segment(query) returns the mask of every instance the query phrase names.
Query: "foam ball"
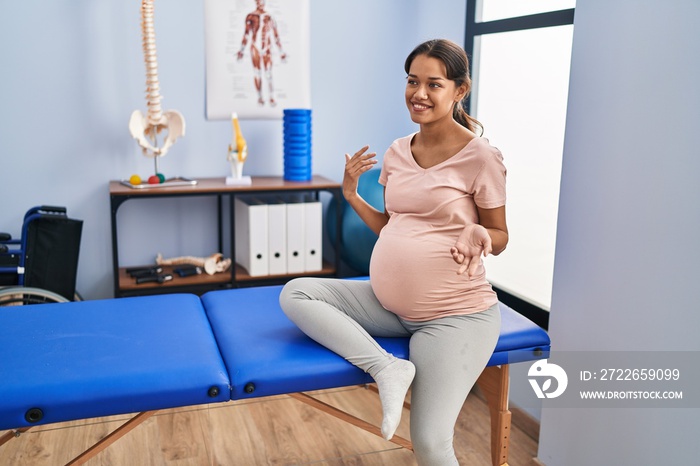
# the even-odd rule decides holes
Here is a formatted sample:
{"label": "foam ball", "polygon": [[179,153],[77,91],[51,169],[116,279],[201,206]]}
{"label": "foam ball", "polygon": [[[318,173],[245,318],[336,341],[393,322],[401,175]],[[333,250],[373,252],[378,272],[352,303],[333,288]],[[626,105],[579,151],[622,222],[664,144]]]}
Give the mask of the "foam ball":
{"label": "foam ball", "polygon": [[[341,257],[344,262],[356,271],[365,275],[369,273],[369,262],[374,245],[378,237],[343,199],[341,203],[342,228],[341,237]],[[384,212],[383,186],[379,184],[378,180],[381,169],[375,168],[370,170],[361,176],[358,183],[358,193],[371,205],[380,211]],[[328,206],[326,227],[331,241],[335,241],[336,233],[336,203],[332,200]]]}
{"label": "foam ball", "polygon": [[148,178],[148,183],[151,184],[158,184],[160,183],[160,179],[155,175],[153,175]]}
{"label": "foam ball", "polygon": [[157,173],[156,175],[158,178],[160,183],[166,182],[165,181],[165,176],[161,173]]}
{"label": "foam ball", "polygon": [[142,181],[140,176],[136,174],[134,174],[129,178],[129,182],[133,185],[140,185]]}

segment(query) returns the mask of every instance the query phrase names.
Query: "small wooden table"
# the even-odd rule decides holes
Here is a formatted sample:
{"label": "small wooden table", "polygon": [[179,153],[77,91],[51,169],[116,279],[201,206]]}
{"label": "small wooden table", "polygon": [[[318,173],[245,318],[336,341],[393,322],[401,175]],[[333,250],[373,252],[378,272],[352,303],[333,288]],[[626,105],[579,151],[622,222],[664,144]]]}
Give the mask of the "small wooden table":
{"label": "small wooden table", "polygon": [[[291,278],[306,274],[272,275],[261,277],[251,277],[241,266],[232,266],[229,273],[210,275],[203,274],[187,277],[178,277],[170,282],[136,284],[119,262],[118,226],[117,213],[121,205],[129,200],[182,197],[212,196],[216,198],[218,217],[218,250],[222,252],[225,245],[224,231],[224,198],[228,199],[231,234],[227,244],[231,251],[231,258],[235,257],[235,231],[234,200],[236,196],[250,194],[263,195],[308,192],[318,198],[320,192],[329,192],[336,204],[336,231],[341,231],[341,215],[342,191],[339,183],[315,174],[310,181],[287,181],[278,176],[266,176],[252,177],[251,185],[243,186],[226,184],[224,177],[195,179],[196,184],[181,182],[170,185],[132,188],[127,182],[115,180],[109,182],[111,218],[111,231],[114,289],[115,297],[176,292],[190,292],[199,293],[219,288],[229,288],[243,286],[251,286],[283,282]],[[337,276],[341,245],[339,234],[333,239],[334,249],[334,263],[324,262],[322,270],[312,274],[318,276]],[[172,271],[164,266],[164,272]]]}

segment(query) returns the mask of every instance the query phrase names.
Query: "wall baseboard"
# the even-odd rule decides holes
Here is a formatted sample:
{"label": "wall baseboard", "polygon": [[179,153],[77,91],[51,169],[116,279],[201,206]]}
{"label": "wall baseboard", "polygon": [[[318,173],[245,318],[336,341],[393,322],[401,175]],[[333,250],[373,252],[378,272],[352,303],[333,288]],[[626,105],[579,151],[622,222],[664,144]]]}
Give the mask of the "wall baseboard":
{"label": "wall baseboard", "polygon": [[511,420],[512,424],[519,428],[524,433],[537,442],[539,441],[540,425],[539,420],[538,420],[527,412],[520,408],[512,405],[508,407],[511,412]]}

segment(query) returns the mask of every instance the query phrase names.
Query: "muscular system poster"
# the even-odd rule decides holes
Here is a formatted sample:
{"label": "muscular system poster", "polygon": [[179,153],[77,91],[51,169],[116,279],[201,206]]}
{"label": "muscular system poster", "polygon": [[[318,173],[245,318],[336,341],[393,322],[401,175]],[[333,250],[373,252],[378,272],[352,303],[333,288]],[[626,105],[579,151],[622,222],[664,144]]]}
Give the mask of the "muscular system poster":
{"label": "muscular system poster", "polygon": [[205,0],[206,92],[206,119],[231,119],[231,112],[237,112],[240,118],[281,119],[284,108],[310,108],[309,57],[309,0]]}

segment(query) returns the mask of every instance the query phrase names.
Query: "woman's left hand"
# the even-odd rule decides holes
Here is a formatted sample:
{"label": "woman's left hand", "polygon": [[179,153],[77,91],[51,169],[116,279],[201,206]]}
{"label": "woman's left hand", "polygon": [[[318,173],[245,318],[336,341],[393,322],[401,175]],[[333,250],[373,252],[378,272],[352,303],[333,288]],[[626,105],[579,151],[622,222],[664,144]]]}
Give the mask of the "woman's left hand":
{"label": "woman's left hand", "polygon": [[466,226],[455,244],[450,251],[455,262],[460,265],[457,273],[462,274],[466,271],[469,278],[475,275],[480,264],[481,260],[481,254],[485,257],[492,252],[492,243],[491,238],[486,228],[478,224],[472,224]]}

